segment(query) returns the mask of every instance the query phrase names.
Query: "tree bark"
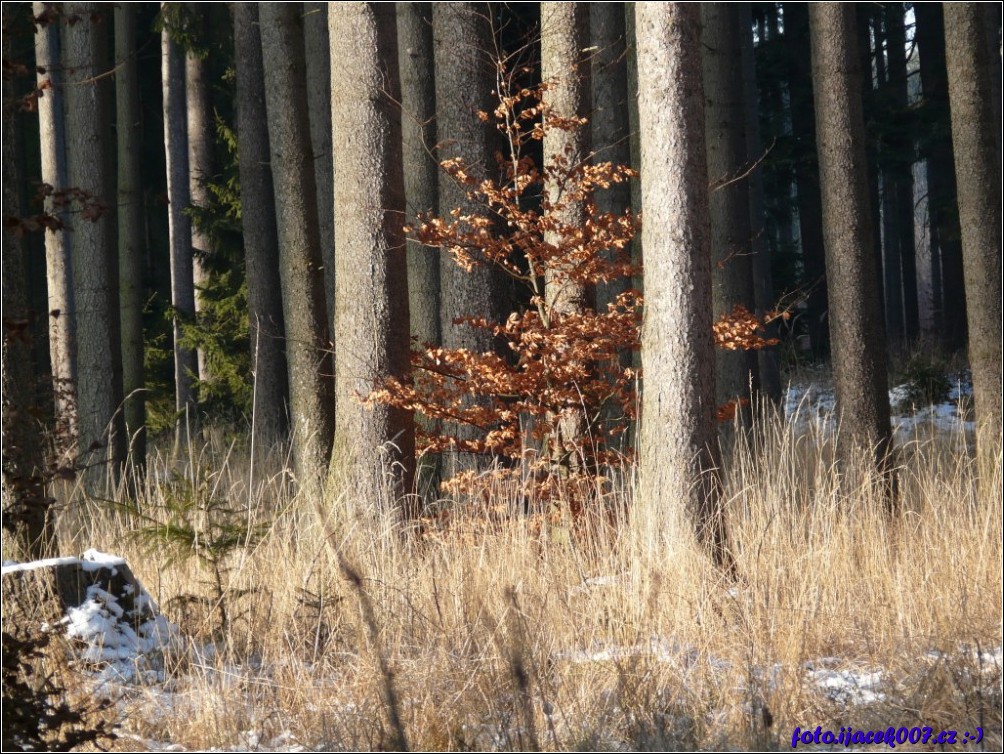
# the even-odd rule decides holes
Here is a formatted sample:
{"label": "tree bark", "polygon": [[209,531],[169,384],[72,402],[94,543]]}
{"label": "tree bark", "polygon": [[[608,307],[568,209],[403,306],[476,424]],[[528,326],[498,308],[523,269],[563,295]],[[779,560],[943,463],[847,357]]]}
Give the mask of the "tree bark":
{"label": "tree bark", "polygon": [[335,271],[336,267],[334,228],[333,169],[334,155],[332,149],[332,90],[330,58],[328,3],[320,2],[303,2],[307,96],[316,188],[318,222],[322,261],[324,268],[325,313],[327,318],[329,334],[334,334],[335,291],[336,287]]}
{"label": "tree bark", "polygon": [[175,394],[178,416],[175,437],[176,447],[183,443],[199,422],[194,382],[199,372],[196,351],[182,345],[182,321],[193,322],[195,315],[195,302],[191,221],[185,210],[191,203],[189,180],[189,154],[186,116],[187,100],[185,89],[185,56],[166,28],[161,32],[165,159],[166,163],[171,267],[171,303],[175,313],[173,325]]}
{"label": "tree bark", "polygon": [[328,467],[333,436],[335,403],[324,297],[313,156],[311,147],[305,72],[303,19],[300,4],[261,4],[259,10],[270,148],[280,255],[279,261],[286,335],[294,465],[299,486],[310,494],[319,491]]}
{"label": "tree bark", "polygon": [[965,279],[963,270],[961,236],[959,223],[946,63],[942,3],[915,3],[916,29],[915,38],[920,52],[920,72],[922,84],[924,121],[929,126],[921,145],[922,154],[926,159],[926,169],[931,236],[931,273],[935,324],[944,346],[950,350],[961,348],[966,342],[967,336]]}
{"label": "tree bark", "polygon": [[270,164],[268,127],[262,113],[266,112],[264,76],[257,3],[242,2],[233,4],[236,72],[236,111],[238,138],[238,152],[246,274],[248,293],[250,344],[254,369],[253,443],[266,452],[287,437],[289,424],[287,415],[288,385],[281,286],[274,284],[280,277],[275,201]]}
{"label": "tree bark", "polygon": [[[438,166],[432,152],[436,142],[436,114],[432,3],[397,2],[398,47],[401,88],[404,176],[407,224],[417,228],[420,213],[436,213],[438,209]],[[440,313],[440,253],[410,237],[407,241],[408,291],[412,347],[421,350],[428,344],[435,347],[441,345]],[[435,496],[439,482],[439,457],[424,456],[418,471],[418,492],[422,497]],[[418,426],[430,434],[438,432],[438,422],[415,416]]]}
{"label": "tree bark", "polygon": [[700,7],[681,3],[646,3],[636,6],[638,57],[639,116],[642,170],[645,177],[643,243],[648,252],[647,293],[642,334],[643,389],[639,457],[640,493],[643,504],[667,516],[680,504],[688,505],[696,519],[698,535],[718,564],[733,567],[726,536],[719,477],[720,457],[715,435],[710,229],[704,119],[704,93],[701,68]]}
{"label": "tree bark", "polygon": [[992,461],[994,449],[999,447],[1002,417],[1001,398],[1002,329],[1000,308],[1002,295],[1001,232],[1001,192],[1000,155],[997,150],[997,134],[1001,124],[995,120],[995,69],[1000,63],[999,58],[990,56],[982,7],[975,2],[944,5],[945,39],[952,129],[965,276],[970,364],[973,376],[974,395],[978,422],[993,434],[990,447],[979,446],[979,453]]}
{"label": "tree bark", "polygon": [[143,269],[145,246],[145,207],[141,168],[141,128],[140,97],[136,51],[136,7],[128,5],[115,6],[116,48],[116,109],[118,144],[118,210],[119,214],[118,259],[120,278],[119,295],[122,347],[124,410],[131,460],[136,467],[143,467],[146,456],[146,430],[143,315],[144,298]]}
{"label": "tree bark", "polygon": [[[44,211],[59,219],[64,228],[45,230],[49,344],[55,419],[55,439],[58,453],[69,454],[75,452],[78,412],[76,401],[76,368],[74,359],[75,319],[73,294],[70,219],[65,209],[57,206],[53,196],[45,200]],[[63,75],[61,59],[60,25],[57,19],[37,28],[35,49],[38,87],[45,93],[38,100],[39,135],[41,159],[41,180],[58,192],[68,189],[67,180]],[[37,18],[46,12],[47,3],[35,2],[31,7]]]}
{"label": "tree bark", "polygon": [[890,3],[885,6],[888,63],[887,82],[893,111],[890,115],[892,134],[887,146],[897,145],[888,160],[897,230],[895,241],[898,248],[903,311],[903,336],[908,343],[916,340],[919,328],[919,310],[916,265],[916,249],[914,203],[914,186],[912,168],[915,161],[914,131],[909,100],[904,11],[904,3]]}
{"label": "tree bark", "polygon": [[[478,180],[489,178],[496,173],[495,155],[496,145],[495,128],[478,118],[478,112],[493,112],[498,103],[491,93],[497,90],[496,67],[492,50],[491,8],[486,2],[434,3],[433,24],[436,82],[437,132],[440,136],[437,157],[441,161],[458,158]],[[499,272],[484,262],[470,272],[462,270],[448,254],[440,254],[440,327],[443,347],[449,349],[465,348],[480,353],[494,350],[491,332],[455,323],[461,317],[482,317],[491,322],[501,322],[504,316]],[[444,215],[456,209],[466,214],[483,214],[487,210],[469,200],[467,187],[444,175],[439,182],[439,213]],[[479,460],[451,452],[444,459],[444,475],[452,476],[455,472],[479,466]],[[471,440],[483,435],[479,429],[465,426],[458,429],[458,439]]]}
{"label": "tree bark", "polygon": [[[2,347],[2,412],[3,500],[2,523],[4,531],[11,533],[19,555],[31,560],[54,554],[57,545],[51,522],[43,478],[45,470],[40,429],[33,415],[34,387],[32,368],[25,242],[14,231],[22,217],[17,156],[19,118],[12,77],[4,73],[2,88],[2,204],[3,220],[2,267],[3,336]],[[17,6],[11,2],[2,7],[2,58],[5,66],[14,63],[12,42]]]}
{"label": "tree bark", "polygon": [[853,5],[821,4],[810,7],[818,155],[819,159],[834,377],[840,420],[840,442],[846,458],[854,444],[873,449],[876,463],[885,470],[892,444],[884,335],[866,170],[865,135],[861,96],[861,73]]}
{"label": "tree bark", "polygon": [[117,264],[112,186],[109,174],[111,142],[105,30],[112,19],[101,16],[109,11],[93,3],[67,3],[65,13],[80,20],[65,27],[64,66],[66,71],[67,169],[69,187],[83,192],[83,200],[74,203],[73,276],[77,318],[77,363],[81,461],[89,467],[85,479],[89,490],[96,493],[110,475],[114,483],[127,454],[127,441],[121,404],[123,400]]}
{"label": "tree bark", "polygon": [[[739,31],[740,37],[746,157],[749,171],[748,182],[749,205],[748,210],[750,239],[749,244],[751,259],[756,313],[761,317],[776,306],[770,256],[765,233],[764,182],[761,162],[764,158],[759,125],[759,111],[751,12],[748,4],[739,4]],[[760,388],[763,395],[772,405],[778,405],[783,397],[777,347],[759,349],[756,354],[760,377]],[[766,329],[768,336],[777,337],[776,324],[767,324]]]}
{"label": "tree bark", "polygon": [[[631,165],[627,64],[628,58],[624,2],[591,3],[589,14],[592,53],[590,78],[592,89],[591,137],[594,163],[608,162],[618,165]],[[597,192],[594,198],[599,212],[622,216],[631,206],[631,183],[623,182]],[[631,278],[620,278],[596,285],[596,309],[601,313],[608,311],[608,305],[631,286]]]}
{"label": "tree bark", "polygon": [[337,107],[332,107],[333,145],[340,155],[335,171],[336,228],[338,292],[336,314],[336,388],[338,411],[331,472],[336,491],[351,498],[383,500],[403,506],[408,515],[417,514],[413,493],[415,453],[413,414],[408,410],[384,405],[364,406],[360,399],[390,378],[407,381],[410,371],[406,250],[403,230],[405,203],[395,7],[389,4],[345,3],[329,16],[330,39],[338,41],[338,55],[332,54],[332,87]]}
{"label": "tree bark", "polygon": [[[546,2],[541,4],[541,74],[543,81],[552,83],[544,95],[544,102],[558,119],[586,118],[591,108],[591,92],[588,63],[582,56],[589,43],[589,5],[585,3]],[[559,248],[574,244],[574,234],[586,225],[586,206],[583,200],[570,200],[565,194],[566,186],[555,178],[573,167],[586,164],[590,157],[590,130],[583,126],[573,130],[547,129],[543,138],[543,157],[545,169],[551,168],[544,185],[545,203],[560,227],[544,232],[545,242]],[[567,270],[548,268],[545,275],[545,297],[556,320],[594,309],[595,293],[589,285],[570,281]],[[554,418],[554,433],[547,451],[552,463],[564,469],[582,466],[579,447],[587,431],[587,420],[584,410],[570,407]]]}
{"label": "tree bark", "polygon": [[[743,174],[747,167],[747,160],[739,9],[736,3],[706,3],[701,5],[703,67],[705,87],[705,120],[708,176],[710,183],[709,203],[711,222],[713,313],[716,320],[729,314],[737,304],[752,312],[756,309],[753,279],[749,206],[749,184]],[[756,353],[749,350],[734,351],[719,349],[716,353],[716,402],[722,405],[734,400],[751,401],[759,386],[759,368]],[[748,410],[741,413],[747,426],[752,416]]]}
{"label": "tree bark", "polygon": [[818,163],[815,132],[815,114],[811,73],[811,48],[809,34],[808,6],[804,3],[785,3],[783,7],[785,20],[785,36],[788,43],[788,71],[799,229],[804,285],[807,289],[807,304],[806,315],[813,359],[826,360],[830,354],[827,289]]}
{"label": "tree bark", "polygon": [[[414,226],[420,213],[437,212],[438,167],[431,152],[436,142],[435,78],[433,60],[432,3],[397,3],[397,19],[402,99],[403,154],[407,220],[408,224]],[[440,343],[439,303],[440,253],[409,238],[408,253],[409,304],[412,337],[419,348],[425,343],[436,345]]]}
{"label": "tree bark", "polygon": [[[188,49],[185,53],[185,86],[187,109],[188,176],[190,201],[193,206],[203,208],[209,204],[210,194],[208,186],[214,174],[214,161],[213,152],[215,125],[213,119],[211,88],[208,78],[208,54],[196,49]],[[203,308],[201,291],[209,284],[209,273],[206,260],[213,251],[209,237],[195,221],[190,221],[191,235],[193,282],[195,289],[195,313],[200,313]],[[187,3],[186,12],[191,13],[193,28],[198,42],[203,42],[208,32],[207,28],[206,9],[202,3]],[[205,350],[200,348],[197,352],[198,378],[207,382],[213,379]]]}

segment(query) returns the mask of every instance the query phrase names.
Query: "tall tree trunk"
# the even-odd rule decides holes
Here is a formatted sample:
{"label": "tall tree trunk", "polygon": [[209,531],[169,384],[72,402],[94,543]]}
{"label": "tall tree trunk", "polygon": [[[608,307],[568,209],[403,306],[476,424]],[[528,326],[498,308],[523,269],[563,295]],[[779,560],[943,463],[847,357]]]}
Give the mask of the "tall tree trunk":
{"label": "tall tree trunk", "polygon": [[139,468],[146,462],[146,428],[143,325],[142,319],[144,300],[143,270],[145,254],[145,207],[141,168],[141,127],[140,98],[136,52],[136,7],[118,4],[115,8],[116,77],[116,109],[118,144],[118,258],[120,281],[119,287],[125,424],[130,440],[131,461]]}
{"label": "tall tree trunk", "polygon": [[818,360],[826,360],[830,353],[828,314],[828,302],[818,164],[815,131],[815,113],[813,101],[813,84],[811,76],[811,48],[809,36],[808,6],[804,3],[784,3],[785,33],[789,55],[787,69],[789,85],[800,242],[805,284],[808,290],[806,317],[808,322],[808,331],[813,357]]}
{"label": "tall tree trunk", "polygon": [[840,421],[840,440],[845,458],[854,445],[872,448],[879,468],[886,469],[892,442],[886,368],[885,337],[879,300],[879,280],[873,244],[871,207],[868,197],[864,123],[861,98],[861,73],[853,5],[821,4],[810,6],[814,88],[827,275],[831,313],[830,320],[834,378]]}
{"label": "tall tree trunk", "polygon": [[[17,150],[19,119],[12,78],[5,69],[2,87],[2,210],[3,214],[2,275],[3,328],[2,357],[2,472],[3,501],[2,522],[4,531],[12,534],[19,556],[34,559],[55,554],[57,544],[49,515],[49,501],[46,496],[43,475],[45,471],[40,430],[34,415],[34,384],[32,368],[25,241],[14,231],[22,216]],[[12,3],[2,5],[2,59],[5,67],[14,64],[12,43],[17,6]],[[49,65],[58,65],[57,60],[51,59]]]}
{"label": "tall tree trunk", "polygon": [[114,241],[115,231],[109,153],[111,143],[105,30],[112,19],[103,16],[109,11],[93,3],[66,4],[66,13],[81,20],[65,27],[64,66],[66,71],[67,169],[69,186],[84,192],[84,201],[75,203],[73,269],[77,322],[77,363],[81,461],[88,465],[87,482],[91,491],[97,492],[110,468],[112,479],[116,478],[127,453],[127,441],[121,404],[123,400],[117,264]]}
{"label": "tall tree trunk", "polygon": [[270,165],[268,126],[262,115],[266,110],[264,76],[257,4],[248,2],[233,3],[234,27],[234,50],[236,65],[236,107],[239,171],[249,315],[250,346],[254,368],[253,440],[256,446],[266,452],[286,438],[289,424],[287,412],[288,386],[282,292],[275,282],[280,276],[278,243],[274,192]]}
{"label": "tall tree trunk", "polygon": [[[760,134],[758,98],[750,5],[739,3],[739,30],[740,36],[746,156],[750,172],[748,179],[750,247],[756,312],[761,317],[776,306],[770,256],[765,233],[765,213],[763,172],[761,162],[764,158]],[[756,354],[760,376],[760,388],[763,395],[772,405],[779,405],[782,395],[782,389],[777,347],[762,348]],[[768,323],[766,330],[769,336],[777,337],[777,325]]]}
{"label": "tall tree trunk", "polygon": [[[207,54],[191,48],[185,52],[185,86],[187,106],[188,179],[191,204],[197,207],[205,207],[209,204],[210,196],[208,185],[214,173],[213,149],[215,128],[212,105],[211,88],[209,80]],[[209,237],[195,222],[191,222],[191,234],[193,281],[195,288],[195,310],[198,315],[203,308],[201,291],[209,284],[209,272],[205,260],[213,251]],[[186,11],[190,13],[197,42],[204,42],[208,33],[205,6],[201,3],[187,3]],[[197,352],[198,376],[201,381],[211,381],[212,377],[205,350],[200,348]]]}
{"label": "tall tree trunk", "polygon": [[[435,80],[433,62],[432,3],[401,2],[397,4],[397,21],[400,62],[404,170],[407,222],[414,226],[420,213],[436,212],[437,207],[438,167],[431,153],[436,141]],[[440,341],[439,305],[440,253],[409,238],[408,249],[409,304],[412,336],[419,348],[426,343],[438,345]]]}
{"label": "tall tree trunk", "polygon": [[[705,3],[701,5],[703,67],[705,86],[705,120],[711,226],[713,313],[716,320],[730,313],[737,304],[752,312],[756,309],[753,276],[749,206],[749,186],[744,173],[748,167],[746,141],[739,9],[736,3]],[[759,386],[759,367],[756,353],[748,350],[733,351],[721,349],[716,352],[716,400],[719,405],[735,400],[750,401]],[[745,423],[749,422],[752,413],[744,410]]]}
{"label": "tall tree trunk", "polygon": [[639,465],[642,501],[667,517],[676,506],[688,505],[696,518],[698,535],[720,565],[733,566],[727,542],[718,471],[720,464],[714,417],[715,384],[712,327],[711,255],[700,38],[700,7],[681,3],[646,3],[636,6],[639,101],[642,171],[645,176],[643,243],[649,254],[647,293],[642,334],[642,355],[645,385],[642,394]]}
{"label": "tall tree trunk", "polygon": [[[59,219],[64,227],[46,230],[45,234],[49,345],[56,426],[55,437],[58,453],[73,453],[77,436],[76,371],[74,358],[75,318],[73,294],[70,219],[68,213],[50,196],[45,199],[45,211]],[[67,181],[63,75],[61,62],[60,23],[57,19],[37,28],[35,50],[38,88],[45,92],[38,100],[39,135],[41,158],[41,180],[58,192],[68,189]],[[46,13],[47,3],[35,2],[32,7],[34,16],[39,17]]]}
{"label": "tall tree trunk", "polygon": [[[884,266],[882,255],[881,194],[878,180],[880,176],[877,132],[874,126],[876,115],[876,86],[880,86],[885,78],[881,22],[876,19],[876,8],[866,4],[855,5],[857,46],[861,76],[861,91],[862,115],[865,126],[866,143],[865,147],[866,161],[865,175],[868,187],[869,202],[872,221],[870,227],[872,238],[871,250],[874,257],[873,263],[880,282],[877,291],[880,315],[884,317],[887,310],[882,281]],[[816,99],[818,104],[818,92],[814,92]],[[873,37],[875,51],[873,56]]]}
{"label": "tall tree trunk", "polygon": [[[608,162],[618,165],[631,165],[631,148],[627,75],[627,61],[628,57],[625,18],[625,2],[591,3],[589,14],[592,53],[591,64],[592,103],[591,134],[594,162]],[[620,216],[631,207],[631,184],[617,183],[596,193],[595,199],[598,211]],[[604,313],[613,301],[630,286],[630,278],[619,278],[606,283],[597,284],[596,307],[598,312]]]}
{"label": "tall tree trunk", "polygon": [[[498,90],[494,60],[490,5],[477,2],[434,3],[433,24],[436,82],[437,130],[439,136],[438,160],[460,159],[474,177],[482,179],[495,175],[496,130],[478,117],[478,112],[492,112],[498,104],[491,92]],[[465,348],[475,352],[493,351],[493,338],[490,332],[455,323],[461,317],[482,317],[491,322],[501,322],[504,316],[499,275],[491,265],[481,264],[469,273],[461,269],[448,254],[440,254],[440,322],[443,347],[449,349]],[[466,214],[483,214],[487,210],[469,200],[467,187],[443,175],[439,183],[439,214],[444,215],[456,209]],[[478,465],[478,460],[452,452],[444,458],[446,476]],[[460,427],[457,439],[472,440],[484,434],[476,427]]]}
{"label": "tall tree trunk", "polygon": [[[435,213],[438,209],[438,166],[431,152],[436,142],[436,114],[432,11],[432,3],[399,2],[397,6],[397,27],[401,88],[404,176],[407,223],[416,228],[420,213]],[[408,292],[411,336],[414,348],[423,349],[426,343],[437,347],[441,343],[440,312],[440,252],[409,238],[407,242]],[[423,457],[418,473],[418,491],[423,498],[436,495],[439,482],[438,457]],[[419,427],[430,434],[437,431],[437,422],[416,416]]]}
{"label": "tall tree trunk", "polygon": [[[630,166],[639,173],[639,177],[630,182],[630,193],[631,207],[635,213],[640,213],[643,199],[643,178],[640,174],[641,163],[639,118],[638,111],[638,91],[636,3],[629,2],[624,3],[625,17],[627,88],[628,105],[627,110],[630,138]],[[639,266],[643,264],[644,256],[642,234],[637,234],[632,241],[631,248],[632,263]],[[642,274],[637,274],[632,281],[633,288],[644,293],[644,278]],[[641,364],[640,348],[632,354],[633,367],[639,368]]]}
{"label": "tall tree trunk", "polygon": [[182,345],[182,322],[194,322],[195,304],[191,220],[185,210],[191,204],[189,180],[189,154],[186,116],[187,100],[185,89],[185,55],[171,38],[167,27],[161,33],[165,160],[166,164],[171,268],[171,304],[176,314],[173,321],[175,404],[178,415],[175,438],[176,447],[185,441],[198,422],[195,381],[199,374],[196,351]]}
{"label": "tall tree trunk", "polygon": [[964,261],[970,360],[978,422],[997,437],[990,436],[991,447],[979,446],[979,453],[992,462],[995,447],[999,448],[1002,417],[1001,398],[1002,329],[1001,318],[1001,174],[996,132],[1001,128],[995,119],[995,78],[1000,61],[997,56],[990,58],[982,7],[975,2],[944,5],[945,40],[959,210]]}
{"label": "tall tree trunk", "polygon": [[[541,4],[541,74],[543,80],[553,82],[544,95],[544,102],[558,119],[568,120],[586,117],[590,112],[591,98],[588,62],[582,56],[589,44],[589,5],[585,3],[546,2]],[[545,180],[545,203],[561,227],[545,232],[545,242],[560,248],[574,244],[574,238],[568,237],[586,224],[586,206],[583,200],[570,200],[565,191],[567,187],[554,178],[570,167],[586,164],[590,157],[589,131],[585,126],[570,130],[546,129],[543,139],[543,156],[545,169],[554,167]],[[587,419],[583,410],[571,407],[551,419],[554,423],[554,434],[546,451],[556,469],[564,471],[581,466],[580,444],[587,433]],[[548,268],[545,275],[545,295],[555,318],[572,317],[594,308],[594,291],[584,283],[576,283],[569,279],[567,270]]]}
{"label": "tall tree trunk", "polygon": [[917,338],[919,327],[919,311],[916,266],[916,241],[915,234],[913,165],[915,158],[913,118],[909,100],[904,13],[904,3],[890,3],[885,6],[888,63],[887,78],[891,108],[891,125],[894,130],[888,146],[897,148],[889,155],[889,172],[894,199],[897,233],[896,241],[900,265],[903,312],[903,335],[909,343]]}
{"label": "tall tree trunk", "polygon": [[274,184],[289,381],[294,465],[299,485],[309,493],[319,491],[328,468],[334,429],[334,408],[331,359],[325,309],[313,157],[310,136],[305,70],[303,20],[300,4],[261,4],[259,10],[272,173]]}
{"label": "tall tree trunk", "polygon": [[335,272],[336,266],[334,224],[332,126],[332,92],[328,8],[337,8],[324,2],[303,2],[307,95],[316,189],[319,234],[324,275],[325,310],[330,334],[334,335],[334,320],[336,283]]}
{"label": "tall tree trunk", "polygon": [[924,120],[928,127],[922,145],[922,153],[925,157],[931,234],[931,269],[935,322],[943,343],[950,351],[964,346],[967,337],[966,296],[962,257],[961,232],[959,224],[946,66],[943,12],[941,3],[915,3],[916,37],[920,55],[920,72],[922,84]]}
{"label": "tall tree trunk", "polygon": [[331,471],[336,488],[355,499],[369,499],[385,490],[392,503],[405,502],[405,511],[414,516],[419,510],[404,497],[413,492],[415,450],[413,413],[387,405],[365,406],[359,400],[388,378],[406,381],[410,372],[406,251],[403,229],[405,204],[395,8],[392,4],[345,3],[329,19],[330,39],[338,41],[338,55],[332,54],[333,94],[338,106],[332,108],[333,144],[340,156],[335,169],[337,280],[340,287],[336,316],[338,414]]}

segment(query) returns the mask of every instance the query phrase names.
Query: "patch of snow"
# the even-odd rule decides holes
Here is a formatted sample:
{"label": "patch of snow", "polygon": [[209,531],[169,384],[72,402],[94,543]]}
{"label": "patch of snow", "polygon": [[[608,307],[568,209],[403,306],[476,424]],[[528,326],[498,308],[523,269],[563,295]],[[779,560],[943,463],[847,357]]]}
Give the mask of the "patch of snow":
{"label": "patch of snow", "polygon": [[106,568],[110,569],[114,575],[116,566],[126,566],[125,558],[101,552],[95,549],[88,549],[81,557],[81,565],[83,570],[91,572]]}
{"label": "patch of snow", "polygon": [[63,565],[71,565],[79,563],[79,559],[72,557],[58,557],[44,560],[33,561],[21,563],[10,561],[5,562],[2,568],[2,575],[18,572],[22,572],[53,567]]}
{"label": "patch of snow", "polygon": [[883,670],[872,670],[825,667],[841,664],[837,658],[823,658],[805,664],[808,679],[832,701],[844,707],[872,704],[884,700],[886,695],[881,691],[883,676]]}

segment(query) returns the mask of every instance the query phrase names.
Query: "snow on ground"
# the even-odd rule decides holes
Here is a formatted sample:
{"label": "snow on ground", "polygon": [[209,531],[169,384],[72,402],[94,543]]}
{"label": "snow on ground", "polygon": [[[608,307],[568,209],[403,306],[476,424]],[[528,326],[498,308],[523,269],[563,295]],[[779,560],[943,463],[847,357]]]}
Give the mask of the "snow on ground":
{"label": "snow on ground", "polygon": [[[912,411],[905,407],[909,392],[909,386],[905,384],[895,386],[889,390],[890,405],[893,410],[892,427],[898,441],[909,441],[924,431],[938,431],[958,435],[975,431],[975,423],[966,419],[960,409],[962,399],[972,394],[971,378],[966,372],[949,377],[953,385],[945,402],[918,408]],[[833,386],[821,380],[790,384],[785,395],[785,415],[796,431],[800,433],[812,430],[825,434],[831,432],[835,425],[836,398]]]}
{"label": "snow on ground", "polygon": [[[163,655],[180,644],[179,628],[162,615],[147,591],[136,579],[135,584],[125,583],[122,595],[113,594],[100,584],[89,585],[82,605],[68,607],[61,623],[68,638],[75,641],[79,660],[90,666],[96,678],[103,681],[156,683],[164,681]],[[3,575],[63,565],[75,565],[88,572],[108,569],[114,577],[119,566],[126,567],[126,559],[90,549],[81,558],[65,557],[22,563],[6,562],[2,570]],[[128,611],[118,601],[123,596],[132,596],[132,606]]]}

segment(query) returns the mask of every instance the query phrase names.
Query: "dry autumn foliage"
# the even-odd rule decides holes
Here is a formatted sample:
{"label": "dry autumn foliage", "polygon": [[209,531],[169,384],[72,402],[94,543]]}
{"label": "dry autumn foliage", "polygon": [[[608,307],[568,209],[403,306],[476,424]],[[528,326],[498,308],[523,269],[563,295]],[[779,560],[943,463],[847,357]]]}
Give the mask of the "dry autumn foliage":
{"label": "dry autumn foliage", "polygon": [[[622,363],[623,352],[638,349],[643,299],[635,288],[622,293],[605,311],[560,312],[543,281],[590,286],[641,273],[631,260],[629,246],[639,227],[639,217],[628,210],[621,214],[601,213],[594,199],[596,193],[637,176],[631,168],[611,163],[573,164],[560,155],[540,167],[528,155],[531,142],[540,141],[549,130],[571,131],[585,127],[585,119],[557,118],[543,97],[553,81],[534,88],[514,88],[500,65],[498,105],[493,113],[479,113],[483,121],[495,123],[509,149],[497,154],[499,180],[476,180],[471,167],[456,159],[440,163],[449,178],[463,184],[479,211],[469,214],[455,208],[445,216],[424,216],[410,232],[422,243],[450,254],[459,266],[469,271],[479,264],[493,264],[525,290],[527,306],[500,323],[472,317],[455,320],[454,325],[490,330],[500,350],[482,353],[424,345],[412,353],[413,381],[388,380],[365,399],[423,413],[441,432],[419,434],[418,454],[453,450],[496,458],[495,481],[519,479],[536,500],[564,498],[574,510],[603,483],[605,471],[631,462],[628,445],[618,442],[636,416],[639,371]],[[713,327],[717,345],[727,349],[761,348],[777,342],[764,336],[763,322],[739,305]],[[587,427],[578,443],[555,448],[559,418],[571,409],[585,414]],[[485,477],[469,470],[443,482],[446,492],[472,492]],[[584,203],[586,221],[575,228],[560,222],[561,211],[571,202]],[[481,430],[477,439],[459,440],[450,429],[465,424]],[[554,182],[561,186],[555,201],[550,200],[544,187]],[[721,408],[719,418],[726,421],[734,414],[735,405]]]}

